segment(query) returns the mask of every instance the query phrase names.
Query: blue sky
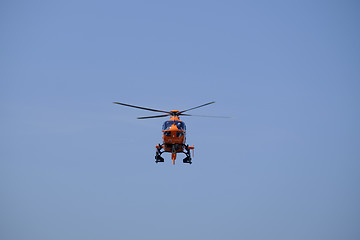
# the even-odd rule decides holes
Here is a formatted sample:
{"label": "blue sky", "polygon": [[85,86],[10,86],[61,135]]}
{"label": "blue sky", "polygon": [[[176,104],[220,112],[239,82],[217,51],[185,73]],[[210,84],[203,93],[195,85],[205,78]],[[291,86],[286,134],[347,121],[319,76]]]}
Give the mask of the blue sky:
{"label": "blue sky", "polygon": [[[360,56],[359,2],[353,1],[64,1],[3,1],[0,5],[0,102],[1,113],[0,168],[0,235],[2,239],[276,239],[360,239],[360,191],[359,186]],[[234,116],[234,119],[183,118],[188,128],[187,142],[195,145],[195,157],[191,166],[182,164],[180,155],[175,167],[167,154],[163,164],[154,164],[155,145],[161,141],[161,119],[137,120],[137,116],[146,116],[152,113],[111,104],[115,101],[167,110],[190,108],[213,100],[217,103],[197,110],[193,114]]]}

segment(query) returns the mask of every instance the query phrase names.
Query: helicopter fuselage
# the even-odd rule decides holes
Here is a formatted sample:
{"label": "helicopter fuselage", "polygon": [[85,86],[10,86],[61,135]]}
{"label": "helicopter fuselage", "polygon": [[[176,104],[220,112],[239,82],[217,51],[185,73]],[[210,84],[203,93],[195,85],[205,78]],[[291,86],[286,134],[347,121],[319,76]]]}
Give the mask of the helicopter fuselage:
{"label": "helicopter fuselage", "polygon": [[[177,153],[185,153],[186,157],[183,161],[185,163],[190,163],[191,165],[190,149],[194,150],[194,146],[190,147],[191,146],[186,145],[186,126],[184,122],[180,120],[178,116],[172,116],[169,120],[163,123],[162,131],[163,133],[163,144],[156,145],[157,152],[155,158],[157,162],[163,162],[163,158],[160,156],[164,152],[170,152],[174,165],[176,159]],[[176,110],[171,111],[175,112]]]}
{"label": "helicopter fuselage", "polygon": [[162,131],[163,133],[163,137],[164,151],[167,152],[183,152],[184,147],[186,142],[186,126],[184,122],[179,119],[179,117],[171,117],[169,121],[164,122]]}

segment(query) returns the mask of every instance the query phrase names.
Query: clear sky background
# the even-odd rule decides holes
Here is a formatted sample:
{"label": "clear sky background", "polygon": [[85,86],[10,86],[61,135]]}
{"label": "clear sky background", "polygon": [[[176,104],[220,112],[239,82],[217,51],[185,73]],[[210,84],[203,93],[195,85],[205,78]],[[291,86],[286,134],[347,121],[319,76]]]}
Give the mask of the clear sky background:
{"label": "clear sky background", "polygon": [[[71,1],[1,1],[0,6],[0,129],[0,238],[8,240],[121,239],[222,239],[277,240],[360,239],[360,126],[360,5],[358,1]],[[169,154],[164,154],[165,163],[154,164],[155,144],[161,142],[161,126],[164,119],[136,120],[137,116],[145,116],[153,113],[111,104],[115,101],[167,110],[189,108],[215,100],[215,104],[188,113],[210,115],[227,115],[237,117],[232,119],[183,118],[188,128],[188,143],[196,148],[192,166],[183,164],[181,154],[173,167]]]}

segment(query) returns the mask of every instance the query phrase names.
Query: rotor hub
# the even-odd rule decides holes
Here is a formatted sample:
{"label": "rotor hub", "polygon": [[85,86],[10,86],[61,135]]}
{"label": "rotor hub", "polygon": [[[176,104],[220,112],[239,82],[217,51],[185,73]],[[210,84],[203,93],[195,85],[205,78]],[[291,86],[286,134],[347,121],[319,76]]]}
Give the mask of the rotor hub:
{"label": "rotor hub", "polygon": [[170,111],[171,115],[174,116],[178,116],[179,115],[179,111],[177,110],[174,110]]}

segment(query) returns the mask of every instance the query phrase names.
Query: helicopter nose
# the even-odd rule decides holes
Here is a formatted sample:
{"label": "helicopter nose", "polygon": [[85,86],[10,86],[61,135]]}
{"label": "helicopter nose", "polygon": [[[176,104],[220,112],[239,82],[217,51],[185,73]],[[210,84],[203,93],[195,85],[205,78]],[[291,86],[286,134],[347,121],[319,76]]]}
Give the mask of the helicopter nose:
{"label": "helicopter nose", "polygon": [[171,133],[172,138],[173,137],[176,137],[177,136],[177,132],[180,130],[178,128],[174,123],[169,129]]}
{"label": "helicopter nose", "polygon": [[179,130],[177,126],[174,124],[168,129],[171,131],[178,131]]}

